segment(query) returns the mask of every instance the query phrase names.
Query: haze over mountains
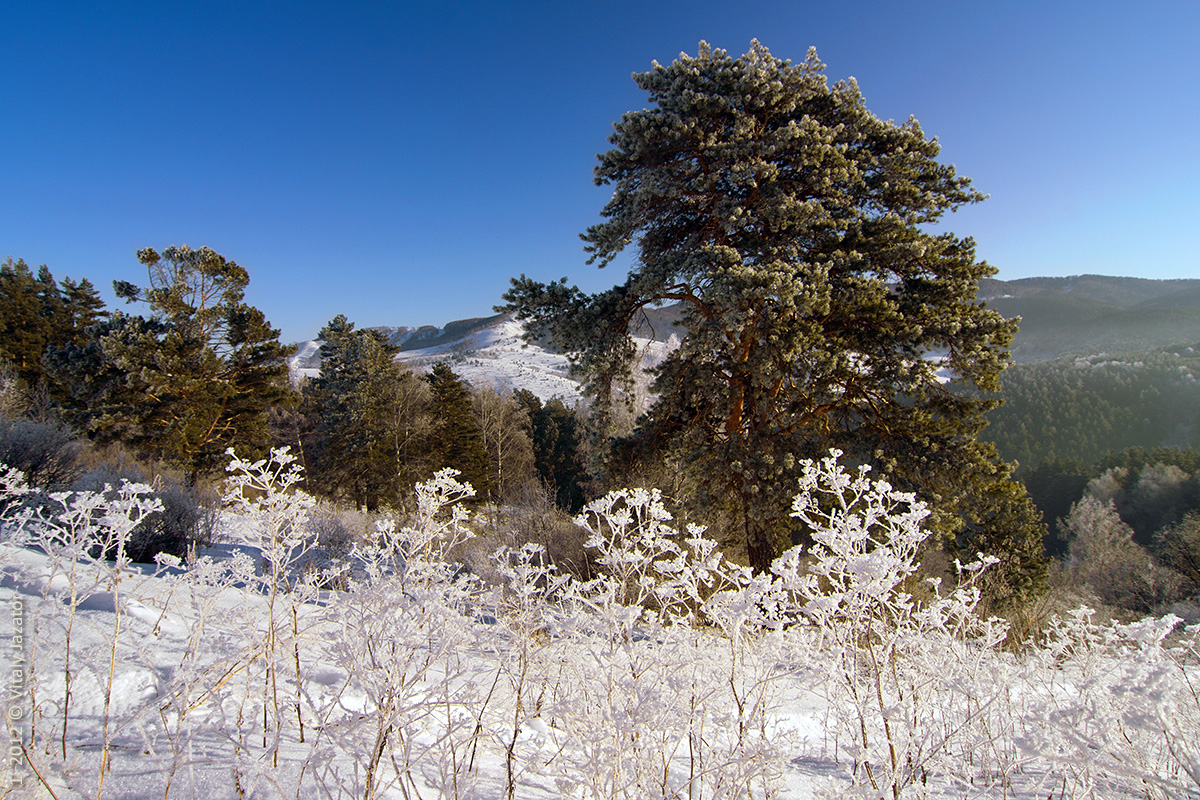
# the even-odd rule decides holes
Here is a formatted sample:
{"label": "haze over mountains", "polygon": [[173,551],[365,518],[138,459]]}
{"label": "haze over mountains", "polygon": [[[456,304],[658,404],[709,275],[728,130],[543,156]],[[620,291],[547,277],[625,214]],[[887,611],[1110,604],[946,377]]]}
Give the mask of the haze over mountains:
{"label": "haze over mountains", "polygon": [[[1158,280],[1090,275],[1060,278],[1040,277],[1006,281],[987,279],[980,282],[979,297],[1007,318],[1021,317],[1020,329],[1011,347],[1014,361],[1029,362],[1100,353],[1129,353],[1200,345],[1200,280]],[[579,384],[570,377],[567,357],[535,344],[526,345],[521,338],[522,326],[505,313],[450,322],[441,327],[429,325],[382,328],[401,349],[399,359],[420,370],[442,359],[451,363],[456,372],[477,386],[487,386],[502,391],[525,387],[546,400],[557,395],[572,403],[579,398]],[[646,310],[633,332],[642,349],[644,366],[652,366],[663,358],[683,332],[678,326],[679,306]],[[313,375],[319,367],[319,341],[303,342],[291,362],[296,375]]]}
{"label": "haze over mountains", "polygon": [[1084,356],[1101,352],[1130,353],[1171,347],[1180,348],[1200,343],[1200,280],[1158,280],[1090,275],[1061,278],[1031,278],[1009,281],[986,279],[980,282],[979,297],[1007,318],[1021,317],[1020,329],[1012,345],[1013,358],[1020,363],[1068,356]]}

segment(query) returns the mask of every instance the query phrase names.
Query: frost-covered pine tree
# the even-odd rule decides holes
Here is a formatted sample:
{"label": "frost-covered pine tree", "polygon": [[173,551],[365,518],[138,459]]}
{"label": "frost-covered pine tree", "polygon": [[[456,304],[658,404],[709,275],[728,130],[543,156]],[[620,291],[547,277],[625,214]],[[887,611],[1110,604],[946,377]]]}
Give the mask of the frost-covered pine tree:
{"label": "frost-covered pine tree", "polygon": [[1040,528],[1029,504],[991,450],[975,441],[1005,362],[1015,326],[976,300],[977,283],[995,270],[975,257],[974,242],[936,228],[946,212],[984,199],[953,167],[938,162],[939,145],[912,119],[898,125],[870,113],[854,80],[829,85],[814,50],[799,65],[778,59],[757,41],[738,59],[701,43],[698,53],[633,76],[652,102],[621,117],[595,170],[596,182],[615,187],[601,221],[583,235],[592,262],[605,266],[632,245],[636,258],[625,283],[592,296],[559,283],[517,278],[504,298],[535,336],[549,334],[586,375],[600,424],[636,360],[628,326],[643,307],[680,302],[686,336],[657,371],[658,399],[622,447],[637,458],[669,458],[687,473],[693,498],[730,513],[753,567],[764,572],[789,538],[786,504],[796,486],[799,460],[838,447],[855,460],[875,463],[906,488],[919,490],[932,504],[934,529],[963,538],[966,551],[1005,549],[1019,554],[1004,569],[1011,592],[1030,587],[1041,570]]}

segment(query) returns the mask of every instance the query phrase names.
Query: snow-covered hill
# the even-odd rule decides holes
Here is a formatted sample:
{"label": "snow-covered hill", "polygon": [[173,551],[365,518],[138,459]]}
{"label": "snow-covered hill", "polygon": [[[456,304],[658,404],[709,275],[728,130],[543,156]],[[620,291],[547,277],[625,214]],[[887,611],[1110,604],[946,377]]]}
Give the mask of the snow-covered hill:
{"label": "snow-covered hill", "polygon": [[[581,400],[580,383],[570,375],[568,358],[536,344],[526,344],[522,338],[525,326],[508,315],[502,315],[479,325],[468,326],[450,323],[444,329],[420,328],[422,337],[438,343],[428,347],[412,349],[412,337],[404,336],[394,340],[406,342],[406,347],[396,359],[416,371],[424,372],[439,361],[447,362],[456,373],[476,387],[491,388],[503,394],[519,389],[527,389],[544,401],[557,396],[571,406]],[[293,378],[314,377],[320,373],[319,341],[308,341],[300,344],[291,361]],[[674,338],[664,342],[649,338],[635,337],[641,355],[642,369],[649,369],[661,362],[679,342]],[[411,332],[409,328],[389,329],[390,334]],[[466,331],[461,337],[452,335],[456,327]]]}

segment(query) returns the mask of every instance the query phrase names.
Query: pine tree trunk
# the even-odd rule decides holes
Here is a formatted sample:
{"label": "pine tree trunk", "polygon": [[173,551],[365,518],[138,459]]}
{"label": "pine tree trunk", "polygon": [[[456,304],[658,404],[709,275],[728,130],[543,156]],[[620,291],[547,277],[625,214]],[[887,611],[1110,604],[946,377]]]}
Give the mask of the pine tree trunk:
{"label": "pine tree trunk", "polygon": [[773,562],[779,555],[771,527],[766,521],[757,517],[753,506],[743,497],[742,510],[748,563],[756,574],[769,572]]}

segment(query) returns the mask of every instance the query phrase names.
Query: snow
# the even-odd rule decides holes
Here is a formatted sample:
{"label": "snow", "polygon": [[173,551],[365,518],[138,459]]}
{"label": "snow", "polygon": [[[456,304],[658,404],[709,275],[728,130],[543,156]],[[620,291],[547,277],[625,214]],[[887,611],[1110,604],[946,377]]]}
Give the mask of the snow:
{"label": "snow", "polygon": [[[490,388],[503,395],[521,389],[528,390],[544,402],[557,397],[570,407],[582,403],[581,382],[570,375],[570,360],[564,355],[555,353],[535,343],[528,344],[523,340],[524,325],[508,316],[459,340],[425,348],[401,351],[396,360],[417,372],[424,372],[440,361],[448,363],[456,374],[477,388]],[[300,377],[319,377],[319,341],[301,343],[290,361],[293,382]],[[661,362],[669,352],[678,346],[678,340],[666,343],[635,336],[634,341],[639,353],[641,370],[649,370]]]}
{"label": "snow", "polygon": [[[381,548],[362,545],[352,592],[302,580],[304,496],[264,480],[246,480],[254,495],[228,502],[221,541],[185,568],[106,562],[69,547],[49,525],[7,517],[0,529],[0,599],[12,623],[0,625],[0,660],[11,749],[0,769],[0,791],[14,797],[41,796],[32,764],[57,797],[145,798],[503,797],[544,798],[742,797],[753,798],[881,797],[866,778],[907,772],[904,797],[1200,797],[1200,709],[1193,691],[1199,630],[1172,644],[1173,618],[1109,627],[1092,625],[1087,608],[1052,623],[1043,642],[1018,656],[997,649],[1004,630],[993,620],[969,620],[976,601],[969,585],[988,565],[969,565],[967,584],[916,609],[901,589],[913,575],[922,540],[923,505],[880,481],[839,471],[835,455],[807,467],[795,513],[818,533],[809,574],[796,550],[779,561],[774,589],[721,560],[694,529],[686,552],[657,491],[628,489],[592,503],[578,521],[590,531],[605,577],[593,583],[571,582],[542,563],[537,548],[527,546],[497,558],[506,591],[474,582],[444,560],[447,549],[473,535],[458,499],[467,491],[446,471],[420,487],[414,528],[381,527]],[[705,625],[689,623],[700,586],[713,595],[700,608]],[[629,592],[650,594],[654,603],[626,605]],[[907,756],[890,766],[882,760],[893,745]],[[793,622],[758,627],[775,612]],[[112,759],[101,788],[100,763]],[[107,516],[83,525],[116,524]]]}
{"label": "snow", "polygon": [[581,401],[580,383],[569,375],[570,364],[566,356],[553,353],[536,344],[526,344],[522,338],[524,327],[514,320],[505,319],[458,341],[433,347],[401,352],[396,359],[415,370],[425,371],[439,361],[446,361],[456,373],[477,388],[490,388],[503,394],[519,389],[526,389],[545,401],[557,396],[570,406]]}

